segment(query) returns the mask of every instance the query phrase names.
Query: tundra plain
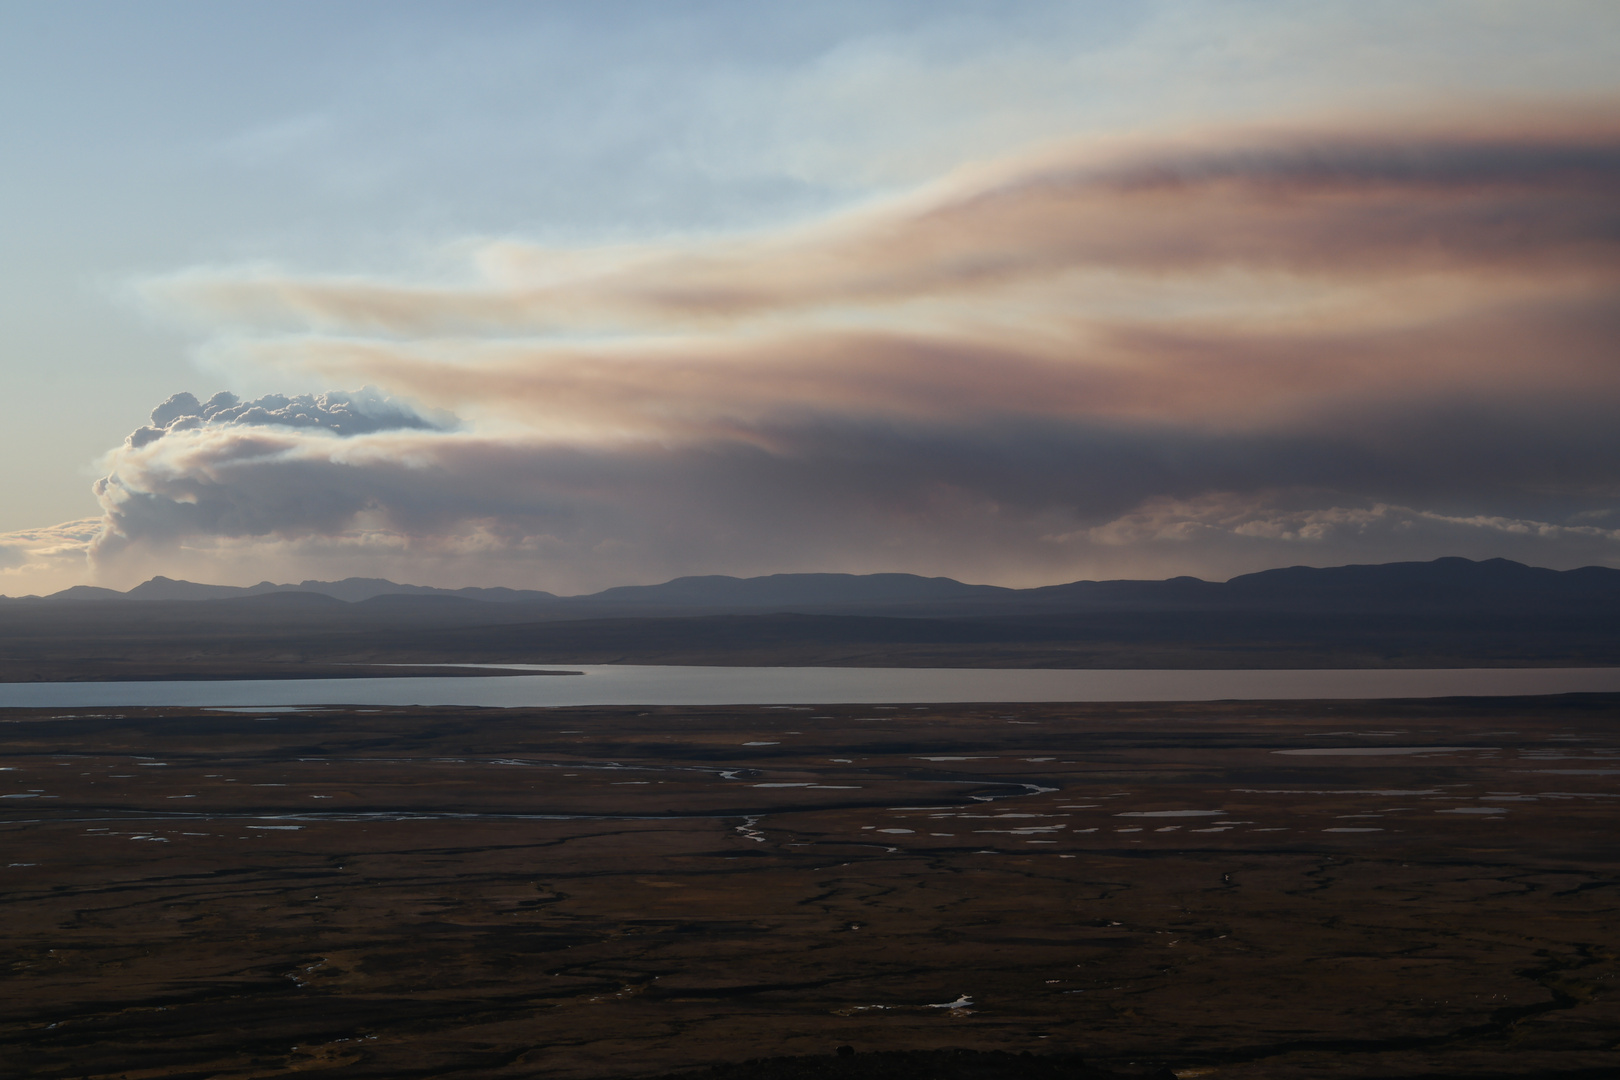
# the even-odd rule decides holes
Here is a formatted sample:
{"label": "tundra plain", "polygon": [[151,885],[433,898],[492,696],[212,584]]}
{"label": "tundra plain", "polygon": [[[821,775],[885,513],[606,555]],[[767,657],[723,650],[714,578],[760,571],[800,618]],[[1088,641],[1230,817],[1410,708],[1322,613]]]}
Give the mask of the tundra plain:
{"label": "tundra plain", "polygon": [[0,1036],[6,1074],[36,1077],[635,1077],[756,1058],[942,1050],[1025,1053],[1119,1072],[1252,1077],[1600,1077],[1620,1070],[1620,731],[1620,696],[1194,704],[514,709],[5,711],[0,730],[6,981]]}

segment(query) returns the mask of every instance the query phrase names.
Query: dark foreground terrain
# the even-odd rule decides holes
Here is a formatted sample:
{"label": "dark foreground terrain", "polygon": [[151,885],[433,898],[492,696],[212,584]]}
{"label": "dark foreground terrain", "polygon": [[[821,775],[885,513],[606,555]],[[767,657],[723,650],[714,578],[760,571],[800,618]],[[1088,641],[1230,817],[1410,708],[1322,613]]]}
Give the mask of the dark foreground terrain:
{"label": "dark foreground terrain", "polygon": [[0,713],[0,871],[6,992],[0,1000],[0,1073],[8,1077],[649,1077],[695,1068],[715,1079],[1134,1075],[1281,1077],[1614,1077],[1620,1069],[1620,697],[1366,703],[493,710],[322,710],[265,714],[175,709]]}

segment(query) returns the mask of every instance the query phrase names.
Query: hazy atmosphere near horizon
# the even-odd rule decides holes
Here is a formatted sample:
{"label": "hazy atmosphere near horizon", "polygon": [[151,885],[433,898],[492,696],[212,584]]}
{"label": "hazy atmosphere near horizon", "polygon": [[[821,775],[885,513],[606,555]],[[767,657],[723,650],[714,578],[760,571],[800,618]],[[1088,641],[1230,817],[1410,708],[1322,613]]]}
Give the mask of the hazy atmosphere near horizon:
{"label": "hazy atmosphere near horizon", "polygon": [[1620,564],[1620,11],[1613,2],[1082,2],[935,0],[474,3],[0,3],[0,187],[8,211],[0,256],[1,402],[0,593],[14,596],[91,583],[124,589],[154,574],[231,584],[364,575],[435,586],[501,585],[573,593],[682,575],[901,571],[1019,587],[1088,578],[1226,577],[1269,567],[1498,556],[1555,568]]}

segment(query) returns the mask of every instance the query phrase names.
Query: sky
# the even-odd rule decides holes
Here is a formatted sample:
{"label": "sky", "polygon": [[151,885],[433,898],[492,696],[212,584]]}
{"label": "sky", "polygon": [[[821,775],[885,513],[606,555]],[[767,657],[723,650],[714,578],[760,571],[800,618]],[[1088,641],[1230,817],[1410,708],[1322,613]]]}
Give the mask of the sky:
{"label": "sky", "polygon": [[387,2],[0,2],[0,372],[0,593],[23,596],[85,583],[126,588],[154,574],[232,584],[371,576],[438,586],[503,585],[572,593],[699,573],[910,572],[1019,587],[1098,577],[1233,576],[1273,566],[1497,556],[1558,568],[1620,561],[1620,4],[1597,2],[1049,2],[1042,0]]}

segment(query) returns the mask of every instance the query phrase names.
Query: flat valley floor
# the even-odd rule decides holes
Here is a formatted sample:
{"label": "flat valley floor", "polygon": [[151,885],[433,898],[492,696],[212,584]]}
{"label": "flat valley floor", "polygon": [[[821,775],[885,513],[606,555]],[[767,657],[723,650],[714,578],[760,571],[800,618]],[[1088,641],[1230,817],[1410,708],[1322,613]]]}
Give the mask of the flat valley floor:
{"label": "flat valley floor", "polygon": [[225,711],[0,711],[0,895],[6,992],[0,996],[0,1075],[53,1078],[634,1077],[773,1056],[939,1049],[1079,1054],[1103,1070],[1217,1077],[1609,1077],[1620,1075],[1620,696],[1210,704]]}

